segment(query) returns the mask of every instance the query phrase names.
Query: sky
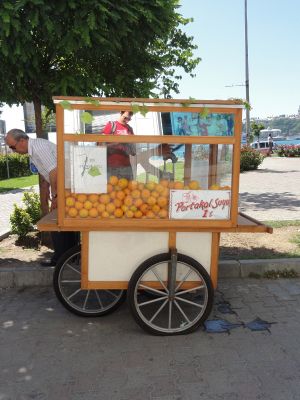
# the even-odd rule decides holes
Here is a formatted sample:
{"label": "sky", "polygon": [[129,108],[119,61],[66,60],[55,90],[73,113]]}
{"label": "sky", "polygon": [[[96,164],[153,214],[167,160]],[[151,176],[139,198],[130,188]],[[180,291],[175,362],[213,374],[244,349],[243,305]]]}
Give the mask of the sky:
{"label": "sky", "polygon": [[[252,107],[250,117],[262,118],[285,114],[297,114],[300,103],[300,26],[299,22],[300,8],[300,0],[248,0],[248,46],[250,103]],[[183,29],[190,35],[194,37],[194,42],[198,47],[194,54],[202,59],[195,71],[196,79],[185,74],[180,84],[180,93],[173,97],[182,98],[192,97],[201,100],[239,98],[246,99],[245,78],[245,43],[244,0],[181,0],[181,6],[179,12],[185,17],[191,17],[195,20]],[[22,108],[4,106],[1,118],[5,120],[7,130],[14,128],[24,128]]]}

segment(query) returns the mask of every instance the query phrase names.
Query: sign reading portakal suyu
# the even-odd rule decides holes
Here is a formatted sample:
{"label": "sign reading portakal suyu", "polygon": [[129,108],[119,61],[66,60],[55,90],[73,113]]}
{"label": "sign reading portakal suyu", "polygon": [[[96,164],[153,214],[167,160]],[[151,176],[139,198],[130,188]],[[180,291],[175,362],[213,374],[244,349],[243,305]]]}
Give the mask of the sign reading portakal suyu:
{"label": "sign reading portakal suyu", "polygon": [[223,190],[170,190],[170,202],[169,213],[171,219],[193,219],[202,220],[208,219],[212,220],[229,219],[230,217],[231,191]]}

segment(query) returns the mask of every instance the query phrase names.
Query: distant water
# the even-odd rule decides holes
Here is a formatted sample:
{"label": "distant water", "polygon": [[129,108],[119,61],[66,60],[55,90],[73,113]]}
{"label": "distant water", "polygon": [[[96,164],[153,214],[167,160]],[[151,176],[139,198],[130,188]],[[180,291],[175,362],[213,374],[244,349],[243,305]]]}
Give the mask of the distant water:
{"label": "distant water", "polygon": [[275,140],[274,143],[274,144],[279,145],[300,145],[300,139],[296,140],[298,139],[293,140],[292,139],[288,140],[278,140],[280,141]]}

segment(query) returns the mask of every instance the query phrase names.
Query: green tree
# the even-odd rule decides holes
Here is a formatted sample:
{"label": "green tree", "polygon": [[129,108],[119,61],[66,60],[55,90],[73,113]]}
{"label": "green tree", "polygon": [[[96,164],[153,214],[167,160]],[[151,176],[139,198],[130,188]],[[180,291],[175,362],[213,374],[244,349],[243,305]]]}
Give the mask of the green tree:
{"label": "green tree", "polygon": [[26,101],[34,103],[37,136],[42,137],[46,135],[42,127],[41,104],[52,108],[52,95],[117,96],[146,97],[157,94],[168,98],[172,92],[178,92],[178,82],[181,78],[177,71],[179,67],[193,76],[192,72],[201,59],[193,57],[194,48],[193,37],[187,36],[180,28],[192,20],[183,18],[178,11],[178,0],[123,0],[118,2],[107,0],[2,0],[0,7],[0,100],[9,104],[22,104]]}
{"label": "green tree", "polygon": [[259,124],[254,122],[251,123],[250,139],[252,142],[255,136],[257,139],[257,141],[259,141],[260,133],[261,130],[265,129],[265,126],[263,124]]}

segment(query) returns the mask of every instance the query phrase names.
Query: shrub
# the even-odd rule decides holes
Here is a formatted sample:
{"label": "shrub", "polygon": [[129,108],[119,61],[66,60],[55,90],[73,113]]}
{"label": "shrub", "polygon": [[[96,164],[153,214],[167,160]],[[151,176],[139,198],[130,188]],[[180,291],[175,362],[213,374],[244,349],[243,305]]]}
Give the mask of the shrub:
{"label": "shrub", "polygon": [[254,170],[258,168],[258,167],[262,162],[264,158],[264,156],[258,151],[252,148],[248,145],[244,145],[241,149],[240,168],[241,172],[250,170]]}
{"label": "shrub", "polygon": [[24,176],[28,176],[32,174],[30,170],[29,163],[29,156],[27,155],[23,155],[15,153],[11,153],[7,155],[8,156],[0,154],[0,179],[7,179],[7,167],[6,160],[8,160],[9,170],[10,174],[10,178],[20,177]]}
{"label": "shrub", "polygon": [[298,145],[278,145],[275,150],[276,154],[281,157],[300,157],[300,146]]}
{"label": "shrub", "polygon": [[11,228],[11,232],[18,235],[19,238],[24,238],[28,233],[34,229],[34,226],[41,216],[40,199],[38,194],[36,193],[25,192],[22,201],[26,207],[20,207],[14,204],[14,210],[10,217]]}

